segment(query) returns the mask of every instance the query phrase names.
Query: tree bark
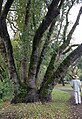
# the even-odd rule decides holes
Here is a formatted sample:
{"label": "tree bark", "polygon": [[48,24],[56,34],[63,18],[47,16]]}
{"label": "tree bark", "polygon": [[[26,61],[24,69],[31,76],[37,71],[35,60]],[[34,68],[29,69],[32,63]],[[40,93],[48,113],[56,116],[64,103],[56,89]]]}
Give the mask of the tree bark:
{"label": "tree bark", "polygon": [[[22,40],[23,40],[22,50],[23,50],[23,56],[22,56],[22,60],[21,60],[21,68],[23,69],[21,70],[21,78],[22,78],[23,82],[26,85],[26,82],[27,82],[27,77],[28,77],[27,71],[28,71],[28,63],[27,62],[29,62],[29,60],[28,60],[29,58],[28,59],[26,54],[27,54],[27,50],[25,50],[26,43],[24,42],[25,41],[25,37],[27,41],[27,38],[25,36],[27,34],[28,30],[29,17],[30,17],[31,0],[28,0],[27,5],[26,5],[26,11],[25,11],[26,13],[25,13],[24,28],[23,27]],[[24,36],[24,37],[23,37]]]}
{"label": "tree bark", "polygon": [[28,62],[27,64],[27,58],[25,61],[25,57],[23,60],[22,58],[21,65],[21,79],[26,86],[27,78],[27,69],[28,65],[27,67]]}
{"label": "tree bark", "polygon": [[5,45],[2,38],[0,36],[0,52],[4,60],[7,67],[8,67],[8,64],[6,51]]}

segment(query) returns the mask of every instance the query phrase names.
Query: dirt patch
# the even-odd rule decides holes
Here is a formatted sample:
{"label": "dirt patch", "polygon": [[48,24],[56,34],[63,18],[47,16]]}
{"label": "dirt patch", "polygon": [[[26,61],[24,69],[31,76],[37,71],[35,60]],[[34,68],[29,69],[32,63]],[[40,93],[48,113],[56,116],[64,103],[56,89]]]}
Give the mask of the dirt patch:
{"label": "dirt patch", "polygon": [[0,112],[0,119],[19,119],[17,117],[17,113],[15,108],[13,107],[15,106],[11,106],[9,103],[3,107]]}

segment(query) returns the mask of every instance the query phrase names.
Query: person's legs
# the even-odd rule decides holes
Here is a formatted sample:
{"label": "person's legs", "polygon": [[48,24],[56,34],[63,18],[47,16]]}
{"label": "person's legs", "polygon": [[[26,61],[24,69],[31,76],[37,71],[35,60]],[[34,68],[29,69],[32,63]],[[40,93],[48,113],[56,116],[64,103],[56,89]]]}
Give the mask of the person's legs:
{"label": "person's legs", "polygon": [[74,94],[75,98],[75,104],[78,104],[78,94],[75,90]]}
{"label": "person's legs", "polygon": [[81,95],[79,91],[78,94],[78,103],[81,104]]}

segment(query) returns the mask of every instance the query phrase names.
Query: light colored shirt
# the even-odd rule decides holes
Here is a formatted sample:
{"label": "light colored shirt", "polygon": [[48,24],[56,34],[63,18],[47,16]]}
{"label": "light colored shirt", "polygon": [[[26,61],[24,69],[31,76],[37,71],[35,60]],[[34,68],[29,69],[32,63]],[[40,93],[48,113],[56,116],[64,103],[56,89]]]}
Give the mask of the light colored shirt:
{"label": "light colored shirt", "polygon": [[80,80],[76,79],[73,79],[71,82],[71,84],[73,88],[74,91],[80,91],[81,89],[81,84]]}

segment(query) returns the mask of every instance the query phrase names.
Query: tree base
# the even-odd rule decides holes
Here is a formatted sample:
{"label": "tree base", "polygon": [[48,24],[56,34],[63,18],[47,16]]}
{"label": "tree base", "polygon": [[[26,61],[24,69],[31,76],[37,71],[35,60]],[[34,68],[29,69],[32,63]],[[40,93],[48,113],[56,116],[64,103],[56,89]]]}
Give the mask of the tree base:
{"label": "tree base", "polygon": [[41,96],[40,94],[40,100],[43,104],[44,103],[47,102],[45,103],[52,102],[52,98],[51,94],[46,95],[48,96]]}
{"label": "tree base", "polygon": [[39,96],[36,89],[30,89],[28,92],[26,98],[25,96],[25,101],[26,103],[37,102],[39,101]]}

